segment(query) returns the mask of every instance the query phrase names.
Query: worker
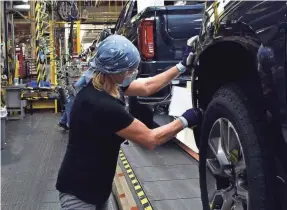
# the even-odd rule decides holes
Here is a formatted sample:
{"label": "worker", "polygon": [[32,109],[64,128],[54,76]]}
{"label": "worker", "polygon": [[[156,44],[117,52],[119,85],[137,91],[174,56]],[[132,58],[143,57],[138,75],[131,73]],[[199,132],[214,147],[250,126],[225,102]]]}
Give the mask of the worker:
{"label": "worker", "polygon": [[[67,86],[68,92],[69,97],[68,97],[64,112],[61,117],[59,123],[58,121],[58,126],[64,129],[65,130],[69,130],[70,118],[70,113],[73,102],[76,94],[80,89],[86,85],[87,85],[86,78],[90,78],[92,77],[91,75],[92,73],[90,69],[87,69],[78,80],[79,81],[75,82],[72,86]],[[90,53],[93,54],[95,50],[95,47],[96,39],[89,48]],[[89,63],[90,63],[92,58],[89,58]]]}
{"label": "worker", "polygon": [[70,120],[70,113],[74,99],[74,98],[76,94],[75,88],[80,88],[80,86],[83,86],[82,79],[82,77],[80,77],[80,79],[72,86],[67,86],[66,88],[68,92],[68,98],[66,98],[65,110],[64,111],[61,117],[59,123],[58,121],[58,126],[64,129],[65,130],[69,130]]}
{"label": "worker", "polygon": [[65,130],[69,130],[70,120],[70,113],[74,99],[76,95],[76,93],[80,91],[80,89],[86,86],[91,78],[93,73],[91,69],[89,69],[85,71],[76,82],[72,85],[67,87],[69,98],[67,99],[67,103],[66,103],[64,112],[60,119],[59,123],[58,121],[58,126],[64,129]]}
{"label": "worker", "polygon": [[56,184],[56,188],[60,193],[59,197],[62,209],[79,209],[83,210],[94,209],[106,209],[107,201],[110,195],[121,143],[128,139],[149,149],[152,149],[166,142],[171,139],[184,128],[193,127],[199,124],[201,119],[201,111],[195,108],[187,110],[182,116],[170,123],[161,127],[153,129],[149,128],[126,111],[124,103],[119,100],[121,91],[128,96],[148,96],[155,93],[167,85],[175,78],[186,70],[186,63],[187,55],[185,54],[183,59],[180,63],[166,71],[153,77],[142,80],[135,80],[136,78],[140,61],[140,55],[137,49],[129,40],[122,36],[118,35],[111,35],[99,44],[94,60],[95,72],[90,83],[77,94],[72,108],[71,115],[69,138],[66,153],[60,168]]}

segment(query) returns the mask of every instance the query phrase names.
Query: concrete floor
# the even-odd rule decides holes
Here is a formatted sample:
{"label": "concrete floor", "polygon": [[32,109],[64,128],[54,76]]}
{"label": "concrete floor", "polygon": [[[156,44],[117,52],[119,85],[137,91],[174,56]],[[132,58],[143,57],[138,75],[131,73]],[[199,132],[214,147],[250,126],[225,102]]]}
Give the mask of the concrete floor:
{"label": "concrete floor", "polygon": [[127,145],[122,144],[122,149],[134,172],[142,186],[154,210],[202,210],[200,195],[198,165],[198,163],[174,143],[170,142],[153,150],[148,150],[131,142]]}
{"label": "concrete floor", "polygon": [[[60,209],[58,198],[58,193],[55,188],[56,177],[66,148],[68,133],[61,130],[57,125],[59,116],[52,113],[36,113],[33,115],[27,115],[25,119],[16,121],[11,121],[7,122],[7,129],[6,146],[1,153],[1,164],[2,168],[1,173],[2,188],[1,199],[1,209],[10,210],[56,210]],[[178,146],[171,142],[151,151],[132,143],[128,145],[123,145],[123,150],[154,209],[157,210],[198,210],[202,209],[200,199],[197,162],[183,151]],[[109,210],[117,210],[115,201],[112,197],[109,202]]]}
{"label": "concrete floor", "polygon": [[[52,113],[37,113],[33,115],[28,115],[23,120],[13,121],[8,121],[6,129],[7,134],[6,139],[7,144],[1,153],[1,164],[2,168],[1,173],[1,190],[1,209],[8,210],[56,210],[60,209],[58,198],[58,191],[56,191],[55,186],[57,175],[66,147],[68,133],[62,131],[57,125],[59,116]],[[112,197],[109,202],[109,206],[111,210],[116,210],[115,200]]]}

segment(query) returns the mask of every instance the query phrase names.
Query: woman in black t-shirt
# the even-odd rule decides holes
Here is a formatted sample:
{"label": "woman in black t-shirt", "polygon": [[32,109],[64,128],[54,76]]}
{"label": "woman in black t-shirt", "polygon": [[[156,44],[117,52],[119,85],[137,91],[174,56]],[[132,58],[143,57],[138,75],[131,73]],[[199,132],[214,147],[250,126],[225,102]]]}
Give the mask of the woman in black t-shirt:
{"label": "woman in black t-shirt", "polygon": [[89,84],[80,91],[75,98],[70,116],[70,123],[69,140],[66,153],[59,172],[56,187],[60,193],[60,200],[62,209],[106,209],[105,204],[111,192],[113,179],[115,172],[120,145],[126,139],[137,143],[151,149],[166,142],[186,127],[192,127],[200,123],[201,113],[198,109],[191,109],[186,111],[182,116],[170,123],[158,128],[150,129],[141,122],[129,114],[126,110],[123,102],[119,100],[121,92],[129,96],[148,96],[155,93],[168,84],[175,78],[186,70],[186,60],[188,55],[190,55],[188,47],[183,59],[180,63],[166,71],[153,77],[139,80],[135,80],[140,59],[139,52],[131,42],[124,37],[119,35],[111,35],[100,43],[96,54],[93,60],[94,75]]}

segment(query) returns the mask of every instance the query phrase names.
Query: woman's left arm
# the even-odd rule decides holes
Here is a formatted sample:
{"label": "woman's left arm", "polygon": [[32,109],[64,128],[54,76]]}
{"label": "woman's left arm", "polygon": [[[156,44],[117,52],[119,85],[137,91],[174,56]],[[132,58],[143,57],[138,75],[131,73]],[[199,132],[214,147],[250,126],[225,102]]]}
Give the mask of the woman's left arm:
{"label": "woman's left arm", "polygon": [[153,77],[138,79],[132,82],[129,87],[125,90],[124,94],[128,96],[149,96],[157,92],[166,86],[175,78],[179,75],[180,75],[180,72],[176,66],[175,66],[164,72]]}
{"label": "woman's left arm", "polygon": [[187,69],[187,61],[189,57],[191,61],[194,56],[193,52],[193,48],[190,46],[186,46],[186,47],[183,53],[182,61],[180,62],[175,66],[162,73],[157,75],[153,77],[148,78],[138,79],[132,82],[129,87],[124,90],[124,94],[128,96],[149,96],[157,92],[166,86],[174,79],[181,74]]}

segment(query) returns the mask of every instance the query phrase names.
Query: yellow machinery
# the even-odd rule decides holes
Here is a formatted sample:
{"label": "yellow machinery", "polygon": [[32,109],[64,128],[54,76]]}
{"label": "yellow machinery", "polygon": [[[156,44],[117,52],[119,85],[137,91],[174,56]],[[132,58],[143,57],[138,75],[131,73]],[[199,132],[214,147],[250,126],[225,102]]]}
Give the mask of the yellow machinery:
{"label": "yellow machinery", "polygon": [[[56,54],[56,42],[55,31],[56,27],[63,27],[70,22],[56,21],[52,18],[55,16],[46,13],[46,5],[45,1],[40,0],[35,2],[34,7],[35,5],[35,24],[36,54],[37,76],[37,81],[38,85],[41,81],[46,81],[46,66],[47,62],[42,63],[40,62],[41,58],[41,49],[45,54],[45,46],[43,46],[46,40],[50,40],[48,44],[50,53],[50,64],[50,81],[53,87],[57,87],[57,71],[60,67],[59,60]],[[107,13],[109,16],[100,19],[110,21],[108,20],[114,19],[113,17],[118,15],[124,4],[124,0],[120,2],[113,1],[113,6],[110,0],[108,2],[109,10]],[[57,100],[41,100],[39,97],[39,100],[33,100],[33,109],[40,109],[53,108],[57,113]],[[78,56],[81,52],[81,42],[80,37],[81,25],[81,21],[74,21],[76,32],[76,49]],[[49,37],[44,37],[44,34],[49,34]],[[101,3],[106,1],[99,1],[95,4]],[[111,16],[109,15],[114,14]]]}
{"label": "yellow machinery", "polygon": [[[47,58],[45,54],[49,45],[53,47],[53,38],[51,44],[51,38],[49,43],[47,43],[48,37],[43,35],[49,34],[50,37],[53,30],[53,25],[49,22],[50,16],[46,12],[46,5],[45,1],[35,1],[35,29],[36,51],[36,58],[37,80],[38,87],[41,81],[49,81],[53,84],[52,89],[56,86],[56,74],[57,74],[56,70],[53,66],[54,58],[50,63],[50,78],[47,79],[46,68],[47,62]],[[57,113],[57,100],[46,100],[49,98],[45,96],[41,97],[36,97],[29,99],[32,104],[33,109],[54,109],[55,113]],[[51,53],[49,57],[53,57],[53,53]],[[41,58],[43,62],[41,64]],[[53,37],[53,32],[52,35]]]}

